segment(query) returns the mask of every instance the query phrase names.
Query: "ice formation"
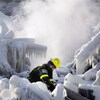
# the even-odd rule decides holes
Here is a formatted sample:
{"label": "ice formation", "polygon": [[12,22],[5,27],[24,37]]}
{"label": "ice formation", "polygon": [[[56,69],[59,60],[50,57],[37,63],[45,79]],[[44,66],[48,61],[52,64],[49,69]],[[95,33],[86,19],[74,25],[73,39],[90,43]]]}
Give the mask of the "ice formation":
{"label": "ice formation", "polygon": [[[91,40],[80,48],[78,51],[76,51],[73,62],[68,63],[67,65],[63,66],[62,67],[55,70],[54,73],[54,79],[59,81],[60,82],[64,82],[64,86],[68,89],[70,89],[70,90],[75,92],[79,94],[79,90],[82,89],[87,92],[80,93],[81,95],[86,97],[87,98],[91,100],[99,100],[100,98],[99,92],[100,90],[100,86],[99,88],[100,82],[100,33],[98,29],[100,28],[98,27],[99,28],[95,27],[98,28],[93,31],[95,32],[99,32],[92,38],[91,39]],[[63,80],[65,81],[61,81],[61,78],[65,79]],[[88,91],[90,92],[88,94],[87,90]],[[80,98],[83,100],[85,99]],[[85,95],[83,94],[86,93]],[[80,99],[75,99],[78,100]]]}
{"label": "ice formation", "polygon": [[65,96],[67,96],[64,87],[73,91],[77,93],[79,93],[79,89],[92,90],[93,99],[98,100],[99,100],[100,96],[99,94],[100,88],[100,42],[100,38],[99,25],[95,28],[93,32],[98,32],[89,42],[84,45],[75,53],[74,60],[71,62],[65,65],[63,65],[59,68],[55,69],[54,72],[53,76],[55,81],[56,87],[52,93],[48,90],[45,84],[41,82],[31,83],[25,78],[24,78],[28,71],[31,64],[30,60],[32,55],[39,56],[44,56],[47,50],[47,47],[42,45],[36,44],[34,39],[28,38],[14,38],[14,32],[10,29],[6,23],[10,22],[10,18],[4,15],[0,12],[0,77],[0,100],[65,100]]}
{"label": "ice formation", "polygon": [[[63,100],[63,91],[64,87],[62,84],[58,84],[56,88],[55,87],[55,92],[52,93],[48,91],[46,86],[45,84],[41,82],[33,83],[31,84],[26,78],[22,78],[20,77],[25,77],[30,66],[31,66],[30,59],[33,56],[31,55],[38,56],[45,56],[46,50],[47,52],[47,47],[42,45],[38,44],[35,43],[34,39],[28,38],[14,38],[14,32],[10,30],[9,29],[5,22],[1,20],[0,23],[0,59],[0,95],[0,100]],[[1,19],[2,17],[4,18],[2,13]]]}
{"label": "ice formation", "polygon": [[[99,34],[95,34],[97,35],[95,36],[90,40],[92,41],[90,41],[85,45],[83,46],[79,52],[75,55],[76,65],[76,70],[77,68],[76,72],[77,74],[81,74],[84,73],[84,72],[86,68],[86,66],[90,66],[89,65],[92,66],[96,65],[98,63],[99,57],[98,59],[99,55],[100,51],[99,53],[100,49],[100,41],[99,43],[100,39],[99,41],[100,37],[100,33],[97,33]],[[88,65],[86,65],[87,63]]]}
{"label": "ice formation", "polygon": [[[1,57],[0,62],[0,75],[4,76],[9,77],[14,74],[16,74],[23,71],[29,70],[30,65],[31,67],[30,59],[34,53],[35,56],[39,55],[40,56],[44,56],[46,52],[47,48],[47,47],[42,45],[36,44],[34,39],[30,38],[14,38],[14,32],[9,28],[11,24],[10,19],[10,18],[5,15],[4,14],[0,12],[0,59]],[[7,22],[8,24],[8,25],[6,24]]]}
{"label": "ice formation", "polygon": [[13,100],[64,100],[63,96],[63,92],[64,86],[62,84],[58,84],[55,89],[52,93],[49,92],[45,84],[41,82],[32,83],[32,84],[25,78],[21,78],[15,75],[13,75],[9,80],[5,78],[6,79],[1,79],[0,82],[0,87],[2,86],[0,93],[0,100],[10,100],[8,99]]}

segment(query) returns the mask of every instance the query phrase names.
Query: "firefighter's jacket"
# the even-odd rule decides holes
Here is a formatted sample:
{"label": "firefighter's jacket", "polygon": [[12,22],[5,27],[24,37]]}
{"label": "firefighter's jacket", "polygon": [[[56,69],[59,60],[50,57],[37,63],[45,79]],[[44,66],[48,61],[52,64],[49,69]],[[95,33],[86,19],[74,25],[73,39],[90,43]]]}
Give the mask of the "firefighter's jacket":
{"label": "firefighter's jacket", "polygon": [[39,66],[34,69],[29,73],[29,77],[28,78],[30,82],[34,82],[41,81],[45,83],[50,91],[53,91],[55,87],[53,84],[53,80],[52,75],[53,71],[51,66],[48,64],[44,64],[41,66]]}

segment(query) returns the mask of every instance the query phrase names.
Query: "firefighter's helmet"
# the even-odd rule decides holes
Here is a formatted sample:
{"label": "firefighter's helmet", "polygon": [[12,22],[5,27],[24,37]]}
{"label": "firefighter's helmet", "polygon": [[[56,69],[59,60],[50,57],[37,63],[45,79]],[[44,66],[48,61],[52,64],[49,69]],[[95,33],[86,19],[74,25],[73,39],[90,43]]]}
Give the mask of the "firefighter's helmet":
{"label": "firefighter's helmet", "polygon": [[60,59],[58,58],[51,58],[50,60],[54,65],[56,68],[60,67],[61,63]]}

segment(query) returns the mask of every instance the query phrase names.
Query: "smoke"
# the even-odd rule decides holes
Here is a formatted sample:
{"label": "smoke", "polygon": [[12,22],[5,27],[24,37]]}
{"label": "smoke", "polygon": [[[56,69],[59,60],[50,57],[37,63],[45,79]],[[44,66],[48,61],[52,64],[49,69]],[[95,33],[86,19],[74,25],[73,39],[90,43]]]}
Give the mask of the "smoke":
{"label": "smoke", "polygon": [[47,58],[48,59],[52,57],[60,57],[62,61],[63,64],[66,64],[67,62],[72,60],[74,56],[76,50],[78,49],[85,43],[89,40],[90,36],[90,32],[92,28],[96,25],[99,20],[100,13],[96,4],[93,0],[27,0],[27,1],[22,3],[21,6],[22,15],[24,15],[24,19],[22,23],[21,24],[22,30],[19,32],[18,32],[17,36],[22,37],[28,37],[35,38],[36,42],[47,46],[48,47]]}

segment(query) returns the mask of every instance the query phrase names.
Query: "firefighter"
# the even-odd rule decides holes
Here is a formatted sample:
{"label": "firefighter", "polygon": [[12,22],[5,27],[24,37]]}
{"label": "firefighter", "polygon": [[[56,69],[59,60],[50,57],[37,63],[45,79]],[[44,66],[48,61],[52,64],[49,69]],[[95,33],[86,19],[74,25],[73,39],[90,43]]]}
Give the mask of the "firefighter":
{"label": "firefighter", "polygon": [[34,82],[40,81],[44,82],[47,86],[47,88],[51,91],[53,91],[55,87],[53,83],[54,83],[52,75],[53,74],[53,70],[56,68],[60,67],[61,62],[59,58],[51,58],[48,62],[47,64],[42,64],[44,65],[39,66],[32,70],[29,74],[28,79],[31,83]]}

